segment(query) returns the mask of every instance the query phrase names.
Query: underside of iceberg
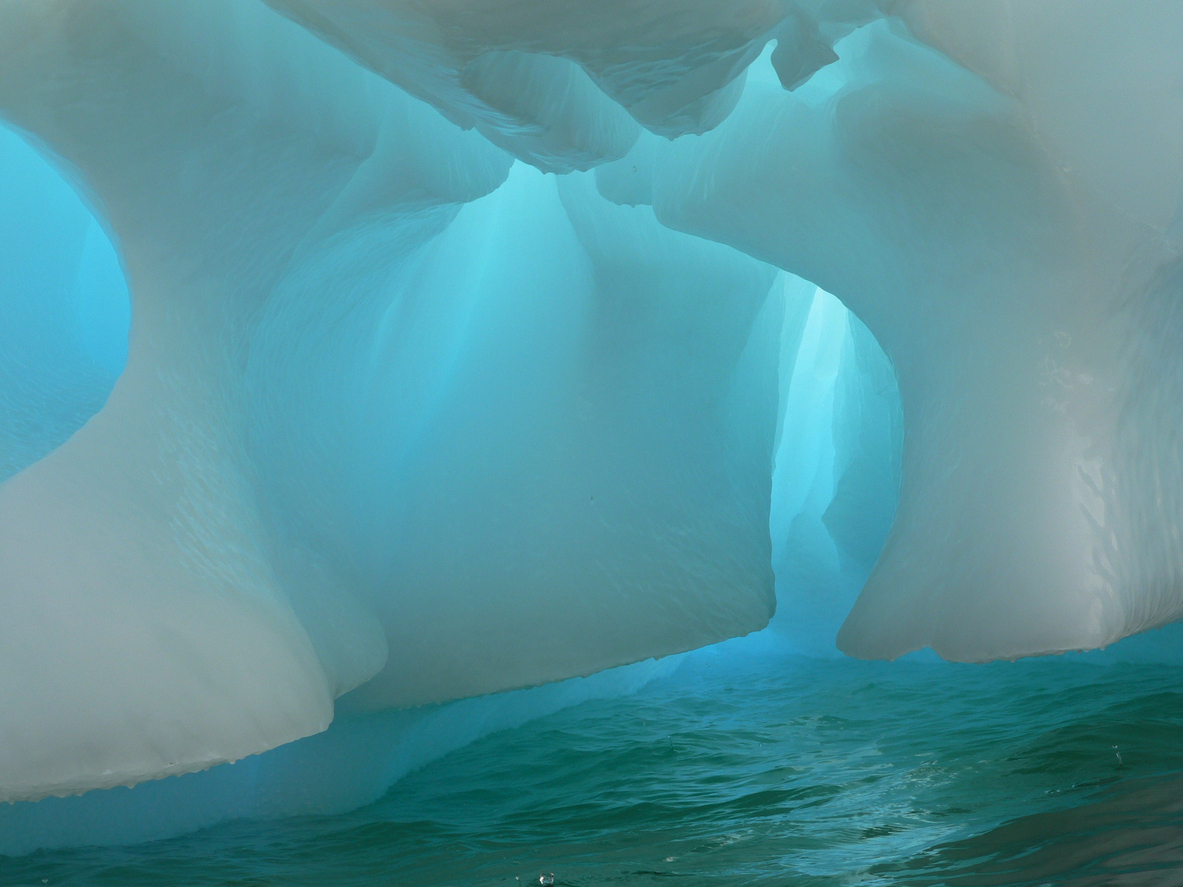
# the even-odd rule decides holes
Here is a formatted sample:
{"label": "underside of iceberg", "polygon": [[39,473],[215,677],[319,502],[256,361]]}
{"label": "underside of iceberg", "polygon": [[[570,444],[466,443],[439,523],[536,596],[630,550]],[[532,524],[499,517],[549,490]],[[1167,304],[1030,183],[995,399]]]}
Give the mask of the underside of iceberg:
{"label": "underside of iceberg", "polygon": [[[1183,5],[1172,2],[1011,4],[974,0],[169,0],[6,0],[0,3],[0,802],[0,852],[176,833],[230,817],[344,809],[368,802],[429,755],[583,699],[623,694],[669,669],[678,654],[765,629],[806,656],[893,659],[928,648],[947,661],[980,662],[1095,649],[1183,618]],[[186,804],[184,814],[103,832],[122,788],[139,784],[161,809]]]}

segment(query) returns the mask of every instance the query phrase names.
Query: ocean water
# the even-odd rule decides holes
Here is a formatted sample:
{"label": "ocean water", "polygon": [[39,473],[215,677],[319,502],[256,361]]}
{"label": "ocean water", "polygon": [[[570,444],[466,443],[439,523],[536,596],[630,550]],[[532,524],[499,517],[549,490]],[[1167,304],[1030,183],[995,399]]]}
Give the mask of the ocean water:
{"label": "ocean water", "polygon": [[1183,672],[1175,665],[1120,662],[1104,655],[1060,657],[976,666],[921,662],[876,663],[806,659],[766,645],[733,643],[687,656],[676,670],[624,698],[592,700],[473,742],[402,778],[379,802],[347,814],[230,823],[186,836],[127,847],[76,848],[0,858],[0,885],[334,885],[525,885],[553,873],[555,885],[1183,885]]}

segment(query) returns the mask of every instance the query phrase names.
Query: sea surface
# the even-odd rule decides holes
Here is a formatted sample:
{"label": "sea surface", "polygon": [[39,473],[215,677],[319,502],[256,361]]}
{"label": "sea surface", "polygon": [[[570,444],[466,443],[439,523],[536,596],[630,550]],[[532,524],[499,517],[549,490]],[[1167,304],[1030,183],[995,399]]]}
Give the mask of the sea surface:
{"label": "sea surface", "polygon": [[529,885],[551,876],[560,885],[1183,885],[1183,671],[1176,665],[1122,662],[1101,656],[1071,656],[974,666],[912,661],[889,663],[807,659],[760,644],[731,644],[686,656],[676,670],[624,698],[591,700],[474,741],[404,776],[376,803],[343,815],[232,822],[181,837],[130,846],[59,849],[0,859],[0,885],[193,885],[348,887],[355,885]]}

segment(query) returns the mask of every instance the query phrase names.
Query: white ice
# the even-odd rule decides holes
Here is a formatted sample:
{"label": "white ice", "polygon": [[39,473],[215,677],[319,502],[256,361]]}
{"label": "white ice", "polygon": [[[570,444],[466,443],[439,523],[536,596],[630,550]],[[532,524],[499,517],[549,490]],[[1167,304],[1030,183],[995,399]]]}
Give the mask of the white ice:
{"label": "white ice", "polygon": [[0,801],[84,792],[202,769],[323,732],[333,719],[532,686],[708,645],[772,625],[803,650],[891,658],[928,647],[949,659],[979,661],[1099,647],[1183,617],[1183,165],[1183,8],[1172,2],[999,4],[988,0],[695,0],[686,3],[462,0],[8,0],[0,15],[0,617]]}

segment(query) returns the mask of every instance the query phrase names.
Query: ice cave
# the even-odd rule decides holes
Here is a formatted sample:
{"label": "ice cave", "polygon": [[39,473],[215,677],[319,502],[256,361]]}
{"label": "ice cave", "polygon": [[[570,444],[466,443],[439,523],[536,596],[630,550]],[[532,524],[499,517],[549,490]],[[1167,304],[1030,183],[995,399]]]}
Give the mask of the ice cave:
{"label": "ice cave", "polygon": [[737,885],[1183,885],[1183,2],[1153,0],[0,0],[0,885]]}

